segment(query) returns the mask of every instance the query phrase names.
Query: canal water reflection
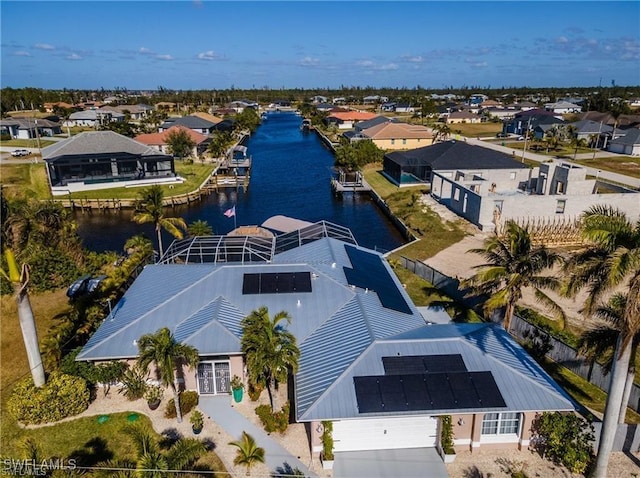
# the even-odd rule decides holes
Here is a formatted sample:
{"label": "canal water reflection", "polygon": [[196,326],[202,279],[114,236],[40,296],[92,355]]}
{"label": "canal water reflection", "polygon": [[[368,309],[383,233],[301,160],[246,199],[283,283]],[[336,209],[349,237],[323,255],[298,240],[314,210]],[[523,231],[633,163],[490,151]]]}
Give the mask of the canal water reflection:
{"label": "canal water reflection", "polygon": [[[333,155],[322,143],[316,134],[300,131],[301,118],[293,113],[271,113],[249,140],[245,144],[253,160],[252,175],[249,189],[245,192],[227,188],[222,192],[212,194],[199,203],[172,209],[170,215],[181,216],[188,223],[198,220],[206,220],[217,234],[225,234],[234,228],[234,219],[223,216],[224,211],[235,205],[237,225],[259,225],[273,215],[285,215],[312,222],[323,220],[349,227],[360,245],[381,250],[392,250],[405,242],[402,236],[367,195],[346,193],[342,198],[334,196],[330,184],[332,171]],[[131,222],[131,211],[121,211],[116,213],[106,214],[99,213],[87,214],[75,213],[80,235],[88,248],[97,251],[113,250],[122,251],[124,243],[131,236],[142,233],[156,241],[152,225],[139,225]],[[166,245],[173,239],[167,235],[163,239]]]}

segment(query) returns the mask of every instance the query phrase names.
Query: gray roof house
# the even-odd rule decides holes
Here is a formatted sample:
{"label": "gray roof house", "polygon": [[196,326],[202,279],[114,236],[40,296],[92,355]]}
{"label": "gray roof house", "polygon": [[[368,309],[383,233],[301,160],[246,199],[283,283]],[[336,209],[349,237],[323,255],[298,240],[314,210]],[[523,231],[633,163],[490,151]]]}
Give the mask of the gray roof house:
{"label": "gray roof house", "polygon": [[621,132],[627,132],[622,136],[609,142],[607,149],[612,152],[635,156],[640,156],[640,129],[636,128],[631,128],[627,130],[621,130]]}
{"label": "gray roof house", "polygon": [[46,147],[42,149],[42,157],[47,166],[47,172],[53,195],[67,194],[71,192],[92,189],[103,189],[123,186],[123,183],[140,185],[156,183],[169,183],[183,180],[175,175],[173,157],[159,153],[156,149],[112,131],[96,131],[94,132],[84,132]]}
{"label": "gray roof house", "polygon": [[174,126],[182,126],[202,134],[207,135],[211,133],[216,127],[217,124],[194,115],[179,117],[173,117],[167,118],[159,128],[159,132],[162,132]]}
{"label": "gray roof house", "polygon": [[212,236],[175,241],[157,265],[147,265],[77,357],[80,361],[134,360],[137,355],[137,338],[167,326],[178,340],[196,347],[201,358],[195,373],[184,370],[184,388],[198,390],[202,402],[215,395],[230,395],[229,377],[245,375],[241,349],[242,319],[258,307],[267,306],[271,314],[284,310],[293,318],[287,328],[296,336],[301,353],[298,371],[293,378],[292,405],[296,421],[308,423],[309,442],[313,453],[321,451],[322,420],[332,420],[335,452],[437,447],[440,415],[455,415],[457,448],[470,450],[486,444],[510,447],[527,447],[531,421],[542,410],[572,411],[575,407],[569,397],[501,327],[490,323],[437,325],[443,312],[432,309],[423,317],[382,255],[357,245],[349,229],[321,221],[274,237],[251,236]]}

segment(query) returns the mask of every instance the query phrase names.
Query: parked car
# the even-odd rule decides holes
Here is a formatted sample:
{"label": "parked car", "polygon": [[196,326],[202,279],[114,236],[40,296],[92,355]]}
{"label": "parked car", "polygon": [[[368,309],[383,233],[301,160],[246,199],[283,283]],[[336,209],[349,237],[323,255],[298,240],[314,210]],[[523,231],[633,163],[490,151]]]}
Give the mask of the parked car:
{"label": "parked car", "polygon": [[66,293],[67,297],[73,300],[86,293],[88,283],[91,277],[90,275],[84,275],[79,278],[70,285]]}
{"label": "parked car", "polygon": [[90,279],[89,280],[86,287],[86,293],[90,294],[98,290],[103,281],[108,277],[105,275],[101,275]]}
{"label": "parked car", "polygon": [[497,133],[496,136],[498,138],[504,138],[508,137],[508,134],[506,133],[499,132],[501,133]]}
{"label": "parked car", "polygon": [[27,156],[32,153],[29,151],[25,149],[17,149],[11,152],[11,156],[18,157]]}

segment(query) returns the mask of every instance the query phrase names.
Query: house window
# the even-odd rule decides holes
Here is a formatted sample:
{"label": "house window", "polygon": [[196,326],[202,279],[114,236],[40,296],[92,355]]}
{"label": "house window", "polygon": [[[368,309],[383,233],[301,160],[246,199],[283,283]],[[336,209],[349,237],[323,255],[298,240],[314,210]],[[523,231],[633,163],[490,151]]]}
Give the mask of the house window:
{"label": "house window", "polygon": [[459,189],[455,189],[454,194],[454,200],[459,201],[460,197],[460,191]]}
{"label": "house window", "polygon": [[395,143],[395,139],[391,139],[391,145],[394,145]]}
{"label": "house window", "polygon": [[557,200],[556,211],[557,214],[564,214],[566,204],[566,200]]}
{"label": "house window", "polygon": [[407,140],[406,139],[402,139],[402,144],[405,145],[406,145]]}
{"label": "house window", "polygon": [[514,172],[510,172],[510,178],[511,180],[515,180],[516,178],[516,174],[518,173]]}
{"label": "house window", "polygon": [[482,435],[518,435],[520,426],[520,413],[515,412],[513,413],[489,413],[484,415],[481,432]]}

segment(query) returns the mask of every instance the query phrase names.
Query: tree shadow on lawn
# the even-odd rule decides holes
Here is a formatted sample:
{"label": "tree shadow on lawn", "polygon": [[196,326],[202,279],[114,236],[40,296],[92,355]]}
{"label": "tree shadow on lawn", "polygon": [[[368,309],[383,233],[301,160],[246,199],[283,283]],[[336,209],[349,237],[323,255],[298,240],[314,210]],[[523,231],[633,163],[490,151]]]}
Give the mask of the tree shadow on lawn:
{"label": "tree shadow on lawn", "polygon": [[83,449],[75,450],[69,455],[69,459],[75,460],[78,466],[87,467],[91,467],[96,465],[101,462],[105,462],[114,458],[114,453],[108,448],[106,440],[100,437],[94,437],[85,443]]}

